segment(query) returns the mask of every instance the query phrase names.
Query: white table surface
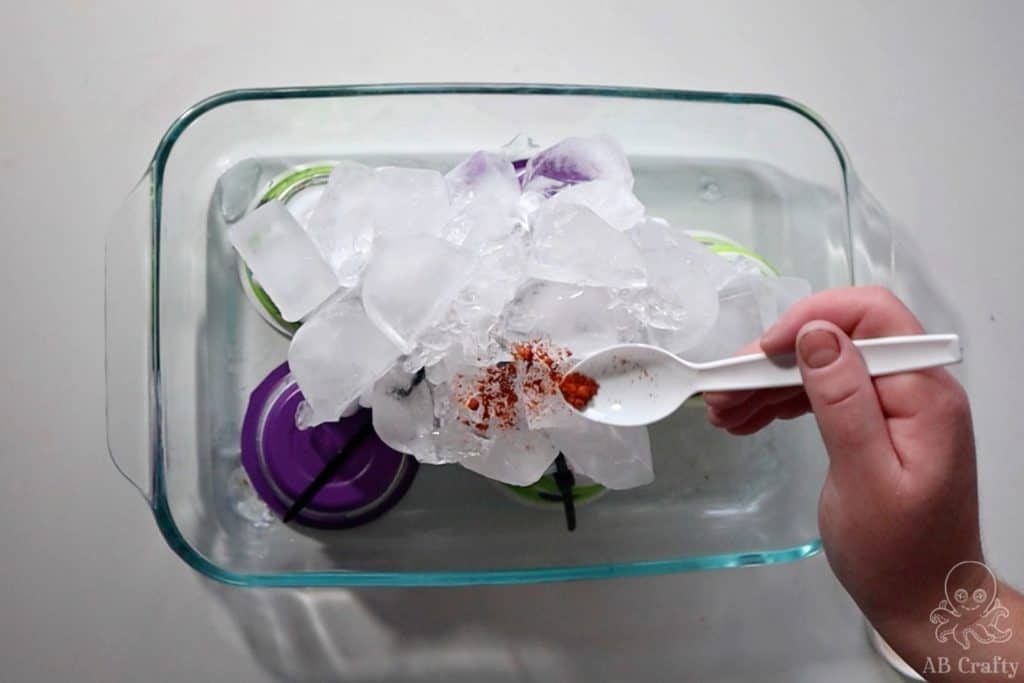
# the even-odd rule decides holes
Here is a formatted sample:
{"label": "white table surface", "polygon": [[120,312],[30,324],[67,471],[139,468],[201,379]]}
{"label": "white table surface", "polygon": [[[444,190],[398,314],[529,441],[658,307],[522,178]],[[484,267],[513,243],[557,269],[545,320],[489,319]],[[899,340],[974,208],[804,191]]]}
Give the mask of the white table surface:
{"label": "white table surface", "polygon": [[866,183],[918,239],[921,258],[962,315],[979,447],[984,531],[991,562],[1005,577],[1024,585],[1024,544],[1020,543],[1023,422],[1016,413],[1024,368],[1019,351],[1024,313],[1019,277],[1024,234],[1019,216],[1024,105],[1024,4],[1015,2],[814,3],[489,2],[368,3],[44,1],[12,4],[0,24],[0,285],[6,301],[0,354],[0,681],[259,681],[284,680],[433,681],[894,680],[867,646],[860,616],[819,557],[793,565],[622,581],[485,589],[264,592],[222,588],[198,577],[170,552],[137,496],[107,462],[103,418],[102,241],[105,222],[142,171],[159,137],[179,111],[210,93],[241,86],[419,81],[575,82],[781,93],[818,111],[840,136]]}

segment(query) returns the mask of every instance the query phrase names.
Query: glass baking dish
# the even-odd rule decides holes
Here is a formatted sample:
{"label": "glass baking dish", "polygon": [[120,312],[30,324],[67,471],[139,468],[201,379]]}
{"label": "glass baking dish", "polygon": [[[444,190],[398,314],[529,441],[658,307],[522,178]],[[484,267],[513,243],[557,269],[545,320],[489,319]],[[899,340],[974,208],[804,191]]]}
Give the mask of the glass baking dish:
{"label": "glass baking dish", "polygon": [[226,226],[250,210],[285,171],[323,160],[357,159],[371,163],[444,168],[477,149],[495,149],[522,132],[543,146],[568,136],[607,133],[619,140],[633,164],[637,194],[651,212],[686,227],[722,235],[756,252],[780,273],[806,278],[816,290],[877,280],[889,257],[884,236],[865,217],[842,147],[815,114],[793,102],[776,96],[587,86],[466,84],[343,86],[229,91],[197,103],[172,124],[107,238],[107,360],[109,445],[116,466],[140,490],[169,546],[193,568],[218,581],[249,586],[405,586],[495,584],[632,576],[794,561],[819,552],[815,507],[827,462],[812,420],[777,423],[754,437],[733,437],[708,427],[700,407],[690,406],[651,428],[656,480],[652,485],[606,493],[580,506],[578,530],[567,534],[560,507],[535,505],[470,472],[454,466],[422,466],[404,500],[378,520],[354,529],[322,531],[276,523],[256,526],[237,514],[228,499],[239,457],[239,433],[250,392],[286,357],[287,338],[266,321],[239,283],[237,257],[225,237]]}

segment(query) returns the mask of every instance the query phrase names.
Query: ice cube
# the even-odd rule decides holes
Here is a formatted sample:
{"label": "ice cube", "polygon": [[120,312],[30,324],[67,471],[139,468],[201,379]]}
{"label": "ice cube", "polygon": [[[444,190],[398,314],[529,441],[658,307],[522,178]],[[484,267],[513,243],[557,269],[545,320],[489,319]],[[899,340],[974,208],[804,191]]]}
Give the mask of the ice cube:
{"label": "ice cube", "polygon": [[277,307],[286,321],[293,322],[304,318],[338,289],[338,282],[334,274],[304,230],[281,202],[275,200],[265,204],[236,223],[228,231],[229,238],[259,283]]}
{"label": "ice cube", "polygon": [[382,236],[376,238],[372,255],[363,275],[362,295],[367,314],[392,343],[405,354],[414,350],[418,335],[441,320],[471,273],[472,260],[469,254],[439,237],[421,234],[415,234],[402,237]]}
{"label": "ice cube", "polygon": [[468,460],[484,457],[495,443],[492,439],[482,437],[470,426],[458,421],[449,421],[441,417],[441,428],[436,437],[436,452],[435,461],[439,463],[462,463]]}
{"label": "ice cube", "polygon": [[444,177],[448,187],[450,200],[453,209],[459,210],[474,202],[486,199],[507,207],[516,203],[521,192],[512,163],[500,155],[481,151],[474,154],[447,173]]}
{"label": "ice cube", "polygon": [[484,359],[496,359],[496,355],[500,350],[492,334],[504,308],[513,298],[525,278],[525,245],[517,235],[492,245],[490,250],[476,257],[472,277],[453,302],[451,313],[453,325],[450,329],[461,346],[464,355]]}
{"label": "ice cube", "polygon": [[225,172],[217,181],[214,192],[215,202],[220,205],[221,215],[226,222],[231,223],[241,218],[251,206],[256,196],[256,188],[260,187],[260,181],[263,170],[260,162],[254,159],[249,159],[237,163]]}
{"label": "ice cube", "polygon": [[723,292],[728,295],[749,289],[757,300],[758,318],[762,332],[775,323],[788,308],[799,300],[810,295],[812,290],[809,282],[801,278],[789,277],[768,276],[758,273],[744,275],[731,282]]}
{"label": "ice cube", "polygon": [[733,278],[719,294],[719,316],[715,324],[705,336],[688,349],[681,350],[681,355],[689,360],[700,361],[714,360],[731,356],[741,348],[760,337],[793,303],[811,294],[812,289],[809,282],[800,278],[767,276],[759,274],[742,274]]}
{"label": "ice cube", "polygon": [[524,190],[520,197],[518,207],[518,216],[521,223],[527,225],[532,222],[534,213],[544,204],[547,202],[548,198],[544,193],[534,188],[528,190]]}
{"label": "ice cube", "polygon": [[646,326],[650,343],[674,352],[688,348],[705,336],[714,324],[718,315],[719,301],[713,273],[718,273],[724,264],[722,260],[683,232],[662,221],[647,219],[628,232],[641,251],[647,272],[649,288],[625,293],[623,301],[627,309]]}
{"label": "ice cube", "polygon": [[734,251],[727,247],[725,251],[711,252],[710,248],[705,247],[709,253],[714,253],[716,267],[710,269],[713,274],[713,279],[719,292],[729,289],[735,281],[740,281],[748,277],[763,278],[772,278],[777,276],[776,271],[760,256],[741,247],[735,247],[739,251]]}
{"label": "ice cube", "polygon": [[374,230],[372,198],[376,180],[373,170],[364,165],[348,161],[339,163],[333,171],[308,224],[309,235],[325,259],[333,269],[341,286],[351,287],[356,285],[372,244]]}
{"label": "ice cube", "polygon": [[599,349],[618,343],[641,341],[642,333],[637,321],[620,308],[613,307],[614,299],[610,291],[604,288],[591,287],[537,280],[526,282],[507,306],[499,323],[498,335],[511,342],[530,341],[541,338],[549,340],[553,345],[569,349],[576,358],[581,358]]}
{"label": "ice cube", "polygon": [[450,210],[448,190],[442,175],[435,170],[392,167],[380,167],[375,171],[376,181],[373,196],[373,213],[377,235],[397,237],[415,234],[440,235],[449,215]]}
{"label": "ice cube", "polygon": [[811,295],[812,291],[811,284],[805,279],[793,277],[775,277],[764,279],[768,291],[762,306],[762,323],[766,329],[777,321],[779,317],[798,301]]}
{"label": "ice cube", "polygon": [[350,403],[342,412],[340,417],[344,418],[349,417],[357,413],[361,407],[370,407],[368,406],[361,406],[359,400],[355,400]]}
{"label": "ice cube", "polygon": [[641,287],[646,284],[645,268],[640,252],[628,235],[615,229],[586,207],[575,205],[544,204],[534,215],[526,273],[535,278],[576,284],[622,288]]}
{"label": "ice cube", "polygon": [[675,253],[656,264],[652,279],[663,283],[672,278],[672,272],[678,264],[679,259],[684,259],[686,263],[707,273],[718,289],[738,274],[736,265],[715,253],[693,238],[684,230],[673,225],[661,218],[647,217],[632,228],[629,233],[647,261],[653,253],[671,251]]}
{"label": "ice cube", "polygon": [[549,376],[542,376],[536,380],[524,376],[525,387],[530,387],[530,382],[537,382],[542,386],[548,385],[551,387],[540,390],[526,388],[521,392],[525,403],[526,427],[531,430],[543,430],[563,426],[572,419],[573,412],[561,396],[557,384],[551,381]]}
{"label": "ice cube", "polygon": [[576,360],[567,348],[553,345],[545,341],[534,341],[516,346],[517,366],[516,387],[519,397],[517,402],[524,415],[527,427],[532,430],[543,429],[565,424],[572,417],[572,411],[561,395],[560,384],[565,373]]}
{"label": "ice cube", "polygon": [[425,373],[426,380],[435,386],[444,384],[451,378],[451,366],[447,360],[449,353],[445,357],[434,363],[426,365],[423,369]]}
{"label": "ice cube", "polygon": [[303,187],[286,199],[285,203],[286,207],[296,220],[307,232],[312,215],[317,207],[326,189],[326,184],[316,184]]}
{"label": "ice cube", "polygon": [[228,476],[227,483],[228,496],[235,512],[255,527],[265,528],[274,524],[276,519],[265,503],[256,492],[244,468],[238,467]]}
{"label": "ice cube", "polygon": [[528,161],[523,180],[524,189],[541,188],[549,196],[564,186],[598,179],[612,181],[631,189],[634,181],[628,161],[618,143],[610,137],[602,135],[590,138],[570,137],[536,154]]}
{"label": "ice cube", "polygon": [[295,417],[295,424],[298,429],[303,430],[309,429],[322,423],[334,421],[339,418],[351,417],[361,408],[369,408],[369,405],[362,405],[358,400],[352,402],[342,410],[340,416],[336,416],[317,413],[311,405],[307,401],[303,400],[299,405]]}
{"label": "ice cube", "polygon": [[527,161],[541,149],[540,146],[535,143],[532,138],[524,134],[520,133],[500,148],[503,157],[513,164],[514,168],[518,171],[525,169]]}
{"label": "ice cube", "polygon": [[435,364],[441,360],[458,340],[462,329],[453,317],[454,313],[450,312],[439,322],[429,327],[418,335],[415,346],[403,359],[402,364],[403,369],[409,373],[414,373],[429,365]]}
{"label": "ice cube", "polygon": [[[457,462],[484,455],[490,450],[496,437],[492,432],[490,416],[484,417],[484,409],[479,397],[475,403],[469,399],[479,396],[482,386],[479,382],[486,381],[489,372],[495,371],[468,364],[456,357],[449,357],[444,364],[445,383],[432,385],[435,424],[440,426],[435,440],[437,461]],[[502,413],[501,418],[493,420],[495,428],[504,420],[519,420],[514,405],[496,402],[496,396],[492,396],[487,408]]]}
{"label": "ice cube", "polygon": [[396,367],[375,384],[373,402],[373,426],[378,436],[390,447],[401,452],[411,454],[421,462],[434,464],[447,461],[437,449],[437,438],[440,428],[440,422],[435,416],[432,388],[422,371],[415,373],[408,373]]}
{"label": "ice cube", "polygon": [[[708,271],[717,290],[721,292],[736,278],[748,275],[775,276],[775,270],[759,256],[747,250],[730,239],[716,233],[698,230],[682,230],[681,232],[700,244],[704,249],[704,256],[702,260]],[[713,251],[707,240],[717,244],[722,251]],[[668,224],[662,218],[649,219]],[[673,232],[679,229],[671,226]]]}
{"label": "ice cube", "polygon": [[466,289],[471,295],[471,299],[459,299],[463,306],[478,309],[490,315],[498,315],[512,298],[525,278],[526,256],[526,244],[520,237],[514,236],[492,244],[489,249],[475,258],[474,275]]}
{"label": "ice cube", "polygon": [[478,152],[446,174],[445,178],[449,191],[452,216],[444,228],[444,237],[454,243],[481,248],[508,235],[516,226],[520,193],[519,182],[512,164],[502,156],[486,152]]}
{"label": "ice cube", "polygon": [[463,467],[495,480],[512,485],[525,486],[536,482],[545,472],[557,455],[558,449],[544,432],[518,428],[502,432],[494,438],[486,451],[474,457],[467,457],[459,461]]}
{"label": "ice cube", "polygon": [[649,436],[646,427],[623,428],[594,423],[573,413],[570,424],[548,430],[551,440],[564,455],[572,468],[610,489],[626,489],[650,483],[654,480],[654,476]]}
{"label": "ice cube", "polygon": [[587,207],[608,224],[620,231],[627,230],[641,221],[644,216],[644,207],[629,188],[622,183],[606,180],[594,180],[581,183],[565,188],[548,200],[550,205],[578,205]]}
{"label": "ice cube", "polygon": [[288,353],[289,367],[313,413],[304,420],[305,427],[337,419],[349,405],[372,387],[398,359],[400,352],[370,320],[358,298],[335,298],[322,307],[301,326],[291,341]]}
{"label": "ice cube", "polygon": [[697,362],[715,360],[732,356],[741,348],[758,339],[766,328],[762,318],[762,308],[764,300],[765,277],[757,275],[745,275],[733,280],[719,295],[719,313],[715,323],[703,338],[690,347],[679,351],[680,355],[689,360]]}

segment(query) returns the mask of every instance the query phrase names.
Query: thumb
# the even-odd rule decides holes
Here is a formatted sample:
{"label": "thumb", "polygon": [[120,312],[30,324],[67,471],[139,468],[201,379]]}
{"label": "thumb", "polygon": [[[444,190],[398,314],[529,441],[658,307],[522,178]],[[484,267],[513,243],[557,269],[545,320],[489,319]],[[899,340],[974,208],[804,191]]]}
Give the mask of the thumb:
{"label": "thumb", "polygon": [[802,327],[796,338],[797,357],[806,392],[830,458],[831,466],[838,476],[853,476],[857,479],[869,478],[898,463],[878,397],[861,355],[848,336],[834,324],[824,321],[812,321]]}

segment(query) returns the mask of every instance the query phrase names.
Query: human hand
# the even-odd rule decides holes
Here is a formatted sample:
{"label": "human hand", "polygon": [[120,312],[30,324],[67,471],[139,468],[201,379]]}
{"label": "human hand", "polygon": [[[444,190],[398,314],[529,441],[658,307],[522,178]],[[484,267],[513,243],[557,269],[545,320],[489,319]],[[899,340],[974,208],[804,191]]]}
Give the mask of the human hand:
{"label": "human hand", "polygon": [[813,410],[829,456],[829,467],[819,502],[819,527],[825,554],[837,577],[878,630],[898,651],[901,640],[928,629],[929,613],[943,595],[945,572],[962,560],[982,560],[978,518],[975,452],[969,406],[965,391],[945,369],[934,369],[870,378],[852,339],[924,333],[921,324],[900,300],[883,288],[862,287],[824,291],[795,304],[758,342],[743,350],[748,353],[759,350],[772,355],[796,351],[804,387],[704,394],[709,422],[735,434],[751,434],[777,419],[792,419]]}

